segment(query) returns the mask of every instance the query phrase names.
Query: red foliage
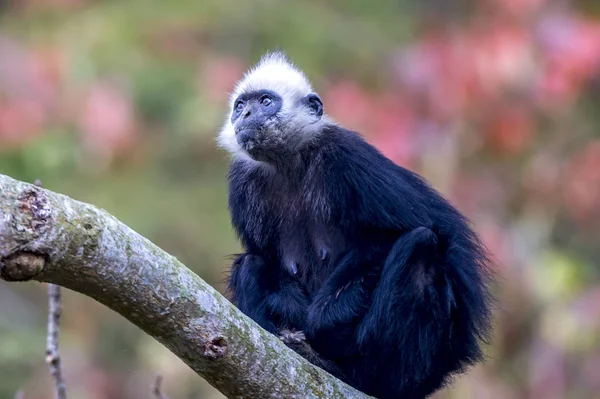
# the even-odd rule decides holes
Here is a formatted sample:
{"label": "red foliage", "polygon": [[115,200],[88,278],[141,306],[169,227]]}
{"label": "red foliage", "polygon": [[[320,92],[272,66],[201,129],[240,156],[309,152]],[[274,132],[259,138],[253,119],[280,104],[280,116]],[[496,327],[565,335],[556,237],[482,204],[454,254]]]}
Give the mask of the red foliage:
{"label": "red foliage", "polygon": [[540,101],[545,104],[562,106],[566,103],[574,101],[588,80],[597,73],[600,66],[600,22],[589,20],[570,14],[553,14],[541,19],[538,25],[537,37],[543,62],[542,66],[542,72],[538,78],[537,89],[537,96]]}
{"label": "red foliage", "polygon": [[29,99],[14,99],[16,100],[0,102],[0,136],[2,139],[2,146],[20,146],[28,143],[40,133],[45,121],[44,111],[39,102]]}
{"label": "red foliage", "polygon": [[245,71],[245,66],[240,59],[231,57],[220,57],[216,56],[210,58],[201,68],[198,79],[198,84],[201,89],[200,91],[205,93],[211,101],[225,103],[236,82]]}
{"label": "red foliage", "polygon": [[22,48],[11,40],[0,36],[0,143],[5,146],[21,146],[42,133],[44,126],[52,121],[51,112],[57,103],[61,81],[62,69],[61,54],[52,48],[35,48],[30,50]]}
{"label": "red foliage", "polygon": [[416,122],[414,118],[414,114],[407,100],[391,93],[384,93],[373,106],[373,110],[369,118],[372,122],[371,130],[373,137],[371,141],[376,146],[388,157],[401,165],[408,166],[414,161],[415,153],[415,133],[417,129]]}
{"label": "red foliage", "polygon": [[530,109],[520,104],[507,104],[498,106],[489,118],[488,123],[487,130],[489,134],[489,145],[497,151],[506,155],[515,155],[526,149],[531,143],[534,137],[534,124],[533,115]]}
{"label": "red foliage", "polygon": [[133,105],[129,96],[122,89],[107,83],[97,83],[91,89],[84,102],[79,122],[84,143],[102,156],[107,158],[131,148],[135,144],[137,137],[136,121],[134,116]]}
{"label": "red foliage", "polygon": [[488,0],[490,4],[494,5],[499,9],[510,14],[512,16],[516,17],[520,17],[526,15],[530,15],[534,12],[539,10],[550,1],[548,0]]}
{"label": "red foliage", "polygon": [[350,128],[362,131],[368,131],[369,127],[368,124],[371,120],[370,116],[372,103],[373,100],[368,93],[355,82],[347,80],[342,80],[333,84],[324,91],[323,100],[328,114],[337,119],[344,122]]}
{"label": "red foliage", "polygon": [[576,220],[586,224],[592,220],[600,216],[600,140],[598,140],[588,146],[580,154],[575,154],[567,168],[563,181],[563,196],[567,210]]}

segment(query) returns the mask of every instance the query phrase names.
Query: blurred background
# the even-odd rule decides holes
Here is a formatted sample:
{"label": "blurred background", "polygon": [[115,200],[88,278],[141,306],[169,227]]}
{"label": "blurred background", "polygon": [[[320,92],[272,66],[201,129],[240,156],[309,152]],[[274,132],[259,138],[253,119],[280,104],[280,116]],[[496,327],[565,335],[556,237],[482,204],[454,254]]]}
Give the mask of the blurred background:
{"label": "blurred background", "polygon": [[[486,349],[490,360],[461,377],[435,398],[600,398],[600,3],[596,0],[564,1],[542,0],[310,0],[304,1],[160,0],[0,0],[0,173],[32,183],[38,177],[47,188],[102,207],[173,255],[222,292],[228,255],[240,249],[230,225],[226,201],[227,155],[216,148],[215,137],[226,116],[227,94],[241,74],[267,50],[280,46],[306,71],[324,100],[326,112],[347,126],[360,131],[395,162],[420,172],[472,219],[496,259],[498,308],[492,345]],[[168,351],[117,314],[82,295],[65,290],[61,348],[70,399],[150,398],[155,373],[164,374],[164,391],[172,399],[214,399],[223,397]],[[52,388],[44,360],[47,305],[45,284],[0,284],[0,398],[10,398],[21,388],[27,399],[52,398]]]}

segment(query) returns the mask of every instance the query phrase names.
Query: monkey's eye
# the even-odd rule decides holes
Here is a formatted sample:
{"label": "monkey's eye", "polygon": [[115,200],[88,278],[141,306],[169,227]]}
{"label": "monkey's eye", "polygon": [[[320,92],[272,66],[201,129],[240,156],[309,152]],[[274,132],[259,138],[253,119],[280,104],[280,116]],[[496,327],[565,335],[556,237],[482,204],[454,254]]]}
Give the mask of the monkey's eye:
{"label": "monkey's eye", "polygon": [[244,103],[241,101],[239,101],[235,104],[234,109],[237,113],[238,112],[242,111],[244,107]]}
{"label": "monkey's eye", "polygon": [[264,95],[266,96],[261,97],[261,104],[266,107],[267,106],[269,106],[272,102],[272,100],[270,96]]}

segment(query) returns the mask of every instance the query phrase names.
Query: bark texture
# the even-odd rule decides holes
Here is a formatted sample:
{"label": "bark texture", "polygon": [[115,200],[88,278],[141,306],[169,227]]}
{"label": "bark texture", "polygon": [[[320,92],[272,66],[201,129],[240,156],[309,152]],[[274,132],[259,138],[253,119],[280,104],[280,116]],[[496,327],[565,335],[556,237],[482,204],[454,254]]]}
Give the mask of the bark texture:
{"label": "bark texture", "polygon": [[35,280],[59,285],[91,297],[119,313],[163,344],[201,376],[229,398],[368,398],[363,394],[309,363],[285,346],[279,339],[268,333],[240,312],[225,298],[177,260],[103,210],[50,191],[0,175],[0,277],[7,281]]}

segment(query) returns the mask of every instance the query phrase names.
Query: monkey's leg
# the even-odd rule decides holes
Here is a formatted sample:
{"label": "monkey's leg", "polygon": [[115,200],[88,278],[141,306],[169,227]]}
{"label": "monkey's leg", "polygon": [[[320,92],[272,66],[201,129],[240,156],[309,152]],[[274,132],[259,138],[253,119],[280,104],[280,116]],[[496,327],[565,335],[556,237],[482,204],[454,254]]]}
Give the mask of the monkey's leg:
{"label": "monkey's leg", "polygon": [[230,292],[232,301],[242,312],[255,321],[262,327],[271,332],[276,332],[276,327],[274,321],[266,312],[265,305],[265,295],[263,279],[264,281],[266,272],[266,266],[262,258],[251,254],[241,254],[233,263],[228,283],[228,291]]}
{"label": "monkey's leg", "polygon": [[380,279],[374,291],[370,308],[361,322],[356,332],[357,341],[362,353],[368,354],[369,358],[364,358],[367,365],[374,358],[385,373],[373,368],[373,375],[385,379],[377,381],[372,388],[386,393],[386,385],[394,384],[396,394],[401,393],[407,397],[423,397],[425,393],[440,386],[448,369],[453,367],[454,358],[450,333],[452,326],[451,314],[454,303],[454,295],[446,277],[446,265],[438,250],[438,239],[432,231],[423,226],[402,235],[393,246],[384,264]]}
{"label": "monkey's leg", "polygon": [[356,250],[352,250],[340,259],[334,271],[326,280],[323,285],[314,296],[313,300],[308,309],[308,326],[307,333],[310,343],[318,352],[331,359],[346,355],[356,350],[355,345],[350,345],[354,341],[353,336],[356,326],[368,309],[369,300],[374,284],[366,269],[368,263],[365,259],[365,255]]}
{"label": "monkey's leg", "polygon": [[453,301],[452,291],[446,280],[446,273],[443,258],[438,252],[438,239],[432,231],[424,227],[420,227],[401,236],[392,247],[384,264],[380,279],[374,291],[371,304],[358,330],[359,341],[369,340],[376,337],[385,344],[395,344],[413,336],[425,335],[436,336],[440,333],[440,324],[446,323],[449,319],[450,307]]}
{"label": "monkey's leg", "polygon": [[305,328],[306,312],[309,301],[301,286],[290,278],[272,278],[273,271],[268,269],[262,257],[250,254],[242,254],[233,264],[228,286],[233,301],[240,310],[268,331],[275,334],[282,328],[296,328],[301,329]]}

